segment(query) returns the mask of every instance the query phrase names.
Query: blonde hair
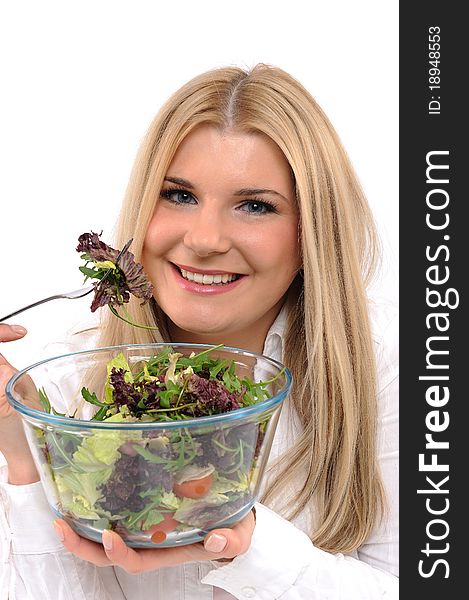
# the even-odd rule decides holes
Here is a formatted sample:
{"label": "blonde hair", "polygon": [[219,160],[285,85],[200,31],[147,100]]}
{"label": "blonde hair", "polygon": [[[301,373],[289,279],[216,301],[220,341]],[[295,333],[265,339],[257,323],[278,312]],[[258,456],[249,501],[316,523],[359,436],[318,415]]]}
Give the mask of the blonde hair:
{"label": "blonde hair", "polygon": [[[303,266],[289,292],[288,302],[290,306],[283,361],[292,371],[295,383],[290,400],[301,421],[303,432],[277,465],[280,473],[266,491],[263,501],[268,504],[278,500],[287,486],[304,473],[304,483],[293,503],[287,497],[281,510],[289,519],[314,506],[315,526],[309,535],[316,546],[331,552],[351,552],[364,542],[383,513],[384,494],[376,460],[376,433],[377,411],[374,356],[369,322],[366,289],[374,270],[377,254],[377,240],[370,210],[341,142],[322,110],[302,85],[281,69],[261,64],[248,71],[233,67],[217,69],[196,77],[176,92],[162,108],[150,126],[137,157],[118,224],[116,243],[122,245],[133,236],[133,251],[140,260],[144,239],[165,174],[180,143],[197,125],[206,124],[248,132],[262,132],[276,143],[289,162],[295,182],[300,221],[300,237]],[[169,338],[165,317],[155,304],[143,306],[133,299],[129,309],[136,322],[152,325],[157,322],[161,335],[132,327],[110,316],[102,328],[101,345],[143,342]]]}

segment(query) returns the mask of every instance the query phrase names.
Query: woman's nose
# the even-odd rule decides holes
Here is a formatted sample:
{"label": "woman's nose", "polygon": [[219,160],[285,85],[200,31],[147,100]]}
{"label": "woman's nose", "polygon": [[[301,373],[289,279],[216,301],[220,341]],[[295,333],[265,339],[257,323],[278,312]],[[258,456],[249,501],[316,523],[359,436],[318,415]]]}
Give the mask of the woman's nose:
{"label": "woman's nose", "polygon": [[207,207],[198,211],[190,221],[184,237],[184,244],[200,257],[208,256],[214,254],[226,253],[230,249],[231,245],[230,226],[219,212],[211,207]]}

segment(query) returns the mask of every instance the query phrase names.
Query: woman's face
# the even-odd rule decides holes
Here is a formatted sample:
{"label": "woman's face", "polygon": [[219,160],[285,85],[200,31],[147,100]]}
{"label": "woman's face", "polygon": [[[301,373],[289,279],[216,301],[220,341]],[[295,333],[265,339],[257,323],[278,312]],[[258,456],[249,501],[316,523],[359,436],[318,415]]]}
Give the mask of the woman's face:
{"label": "woman's face", "polygon": [[161,194],[145,237],[142,260],[145,270],[155,286],[155,300],[171,320],[172,341],[223,343],[261,351],[268,330],[278,313],[285,295],[299,268],[298,219],[293,183],[288,163],[277,145],[264,135],[224,131],[204,124],[191,132],[181,144],[167,172]]}

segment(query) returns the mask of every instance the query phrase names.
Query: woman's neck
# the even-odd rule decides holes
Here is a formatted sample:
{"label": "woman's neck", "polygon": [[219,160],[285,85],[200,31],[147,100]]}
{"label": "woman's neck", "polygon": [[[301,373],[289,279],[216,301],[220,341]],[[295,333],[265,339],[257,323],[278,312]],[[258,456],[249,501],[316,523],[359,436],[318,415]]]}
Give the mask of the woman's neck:
{"label": "woman's neck", "polygon": [[214,345],[223,344],[226,346],[236,347],[253,352],[262,353],[267,332],[263,335],[253,336],[251,332],[235,332],[218,335],[214,334],[206,335],[185,331],[170,323],[169,328],[171,342],[180,342],[206,344]]}
{"label": "woman's neck", "polygon": [[262,354],[266,338],[269,330],[281,309],[281,304],[264,318],[246,328],[241,330],[237,329],[219,332],[212,332],[208,334],[183,330],[168,319],[168,328],[171,342],[178,342],[195,343],[215,345],[222,344],[228,346],[240,348],[245,350]]}

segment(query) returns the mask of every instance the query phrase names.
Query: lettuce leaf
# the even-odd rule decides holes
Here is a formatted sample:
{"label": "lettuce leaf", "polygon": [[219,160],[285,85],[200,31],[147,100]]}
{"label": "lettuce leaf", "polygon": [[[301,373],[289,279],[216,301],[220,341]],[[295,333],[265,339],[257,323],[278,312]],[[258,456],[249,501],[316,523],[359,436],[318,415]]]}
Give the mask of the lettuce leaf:
{"label": "lettuce leaf", "polygon": [[[84,438],[81,444],[73,454],[73,461],[80,470],[91,471],[100,470],[109,466],[113,465],[120,456],[119,449],[123,444],[129,441],[139,441],[142,437],[142,431],[100,430],[88,437]],[[106,422],[136,422],[135,417],[125,416],[120,412],[106,419]]]}
{"label": "lettuce leaf", "polygon": [[146,517],[141,527],[143,531],[147,530],[154,525],[161,523],[164,519],[164,515],[158,509],[153,509],[148,512]]}
{"label": "lettuce leaf", "polygon": [[238,480],[234,480],[226,478],[220,475],[217,475],[217,478],[212,487],[212,491],[213,489],[217,493],[240,492],[246,492],[249,488],[249,479],[245,473],[240,472],[238,475]]}
{"label": "lettuce leaf", "polygon": [[117,356],[107,363],[107,380],[105,386],[105,402],[109,404],[113,404],[113,388],[110,384],[110,375],[113,368],[120,369],[124,369],[125,372],[124,379],[127,383],[133,383],[134,379],[130,368],[127,360],[122,352],[117,355]]}
{"label": "lettuce leaf", "polygon": [[119,456],[118,448],[122,445],[124,441],[119,431],[99,431],[88,438],[85,438],[79,448],[73,453],[73,462],[80,468],[86,470],[100,470],[114,464]]}
{"label": "lettuce leaf", "polygon": [[204,508],[218,506],[230,501],[230,497],[220,492],[213,492],[212,488],[209,493],[202,498],[198,499],[183,498],[178,509],[176,511],[174,515],[174,519],[187,524],[193,524],[192,520],[194,516],[199,514]]}
{"label": "lettuce leaf", "polygon": [[247,477],[241,476],[238,481],[218,476],[208,493],[200,499],[183,498],[179,506],[174,515],[174,519],[186,524],[196,526],[200,526],[208,516],[201,517],[204,513],[205,509],[223,505],[236,499],[243,495],[249,488],[249,483]]}
{"label": "lettuce leaf", "polygon": [[74,514],[77,518],[97,519],[101,516],[95,510],[95,504],[102,496],[98,488],[108,480],[112,473],[112,467],[103,470],[91,472],[80,473],[69,470],[55,474],[55,479],[64,510],[68,510]]}
{"label": "lettuce leaf", "polygon": [[172,492],[164,492],[161,497],[160,502],[160,506],[170,510],[177,511],[181,503],[181,499]]}

